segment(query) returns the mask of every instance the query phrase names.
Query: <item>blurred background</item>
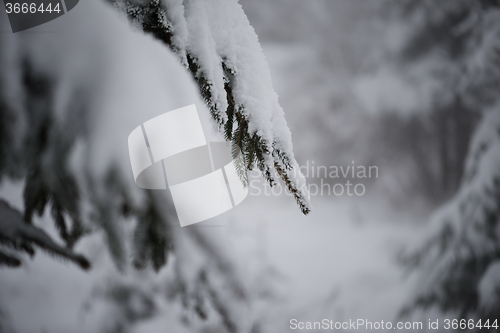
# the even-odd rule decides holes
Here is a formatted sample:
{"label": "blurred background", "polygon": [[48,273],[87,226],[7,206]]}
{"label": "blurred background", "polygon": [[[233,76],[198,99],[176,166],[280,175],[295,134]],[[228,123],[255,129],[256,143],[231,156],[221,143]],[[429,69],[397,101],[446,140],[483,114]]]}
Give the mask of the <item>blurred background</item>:
{"label": "blurred background", "polygon": [[[295,156],[301,166],[326,167],[329,175],[308,175],[313,212],[303,217],[292,198],[284,193],[273,194],[257,172],[250,174],[250,180],[256,180],[248,198],[238,207],[199,226],[229,252],[242,268],[241,279],[253,296],[253,318],[261,324],[254,332],[290,332],[290,320],[319,321],[325,318],[340,321],[363,319],[373,321],[421,320],[426,326],[428,319],[463,318],[470,319],[493,318],[498,312],[500,271],[497,264],[500,246],[497,238],[499,213],[498,183],[500,172],[498,91],[500,80],[500,3],[493,0],[399,1],[377,0],[239,0],[258,36],[271,71],[273,82],[292,134]],[[159,306],[154,315],[130,317],[120,303],[116,277],[101,241],[93,236],[82,245],[97,262],[89,274],[56,261],[42,253],[20,270],[0,269],[0,332],[181,332],[185,331],[225,332],[217,321],[194,329],[173,325],[178,312],[167,305]],[[347,182],[362,184],[363,195],[322,193],[320,189],[329,189]],[[22,196],[19,184],[3,182],[0,193],[14,201]],[[115,330],[103,325],[105,315],[124,319],[124,326]],[[156,286],[169,280],[170,269],[163,269],[150,283]],[[356,166],[355,173],[331,177],[331,170]],[[370,177],[359,177],[358,170],[372,166],[378,171]],[[152,286],[135,287],[146,295],[155,292]],[[120,278],[120,283],[127,285],[128,278]]]}

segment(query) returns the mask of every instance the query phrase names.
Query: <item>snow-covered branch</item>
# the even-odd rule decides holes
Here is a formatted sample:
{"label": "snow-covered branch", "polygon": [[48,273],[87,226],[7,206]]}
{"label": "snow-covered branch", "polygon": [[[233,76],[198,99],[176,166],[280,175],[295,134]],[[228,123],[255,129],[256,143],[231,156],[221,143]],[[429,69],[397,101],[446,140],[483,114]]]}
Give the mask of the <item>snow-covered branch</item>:
{"label": "snow-covered branch", "polygon": [[[66,259],[75,263],[84,269],[90,269],[90,262],[83,256],[75,253],[69,249],[61,246],[56,243],[48,236],[46,232],[41,229],[23,221],[21,213],[17,210],[13,208],[5,201],[0,198],[0,243],[11,247],[18,250],[23,250],[31,254],[35,254],[32,245],[36,245],[50,254]],[[20,266],[20,261],[16,257],[0,252],[0,264],[4,263],[9,266]]]}

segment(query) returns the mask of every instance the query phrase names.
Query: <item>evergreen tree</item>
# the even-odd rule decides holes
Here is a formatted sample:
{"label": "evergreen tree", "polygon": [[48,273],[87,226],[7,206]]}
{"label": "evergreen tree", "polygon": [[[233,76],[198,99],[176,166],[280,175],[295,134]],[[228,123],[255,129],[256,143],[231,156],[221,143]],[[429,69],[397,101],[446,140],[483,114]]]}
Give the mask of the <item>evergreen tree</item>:
{"label": "evergreen tree", "polygon": [[[171,217],[174,210],[163,193],[138,188],[131,179],[125,140],[116,143],[116,137],[124,139],[139,118],[136,113],[153,113],[148,107],[160,101],[170,101],[174,104],[203,98],[218,128],[233,145],[233,151],[242,150],[240,169],[242,181],[246,181],[246,172],[257,166],[272,186],[278,182],[274,170],[294,195],[303,214],[310,212],[304,182],[292,153],[291,135],[272,85],[269,71],[256,36],[241,7],[235,0],[207,1],[115,1],[114,7],[126,12],[132,24],[119,16],[109,3],[94,1],[78,5],[83,17],[74,16],[72,25],[62,27],[69,33],[52,40],[50,35],[4,34],[0,37],[0,180],[24,181],[24,211],[17,210],[3,199],[0,203],[0,265],[19,266],[22,251],[34,255],[36,245],[52,254],[74,262],[86,270],[92,263],[72,250],[75,244],[88,233],[103,232],[111,255],[120,270],[153,268],[156,272],[165,266],[170,255],[175,254],[176,275],[174,293],[182,298],[182,304],[203,318],[211,311],[217,313],[229,332],[239,332],[245,324],[244,316],[236,314],[241,304],[248,302],[247,291],[239,280],[232,262],[202,231],[192,228],[180,231]],[[110,290],[110,298],[123,305],[134,320],[150,316],[152,309],[144,314],[134,314],[134,295],[144,300],[147,309],[150,302],[137,293],[138,286],[124,283],[115,294]],[[33,222],[48,209],[64,246],[59,245]],[[157,63],[154,72],[143,61],[126,57],[128,52]],[[125,85],[119,79],[106,76],[107,71],[115,74],[129,71]],[[132,29],[134,25],[155,36],[155,41]],[[131,245],[128,230],[132,224],[134,228]],[[132,111],[128,104],[135,104],[140,108]],[[120,332],[126,329],[120,326],[112,329]],[[2,29],[8,21],[2,16]],[[168,87],[159,94],[160,87]]]}
{"label": "evergreen tree", "polygon": [[[433,216],[425,239],[418,248],[403,256],[403,261],[414,270],[419,282],[415,297],[403,310],[402,314],[409,314],[418,309],[438,309],[459,318],[482,320],[483,325],[488,318],[490,326],[497,317],[500,306],[499,290],[500,276],[497,268],[500,252],[499,228],[500,218],[500,103],[499,97],[500,79],[500,3],[496,1],[479,1],[469,0],[434,2],[409,0],[401,2],[389,2],[390,14],[405,20],[409,25],[409,40],[397,53],[398,63],[401,68],[409,68],[423,64],[428,85],[433,87],[420,111],[435,114],[446,108],[450,116],[445,125],[450,126],[450,121],[462,121],[460,111],[464,109],[477,116],[470,118],[469,122],[476,118],[481,119],[468,145],[450,138],[447,148],[442,151],[443,158],[448,158],[450,150],[467,146],[467,155],[462,172],[458,173],[460,185],[449,200]],[[445,165],[440,179],[444,178],[450,167]],[[480,331],[497,330],[491,327],[484,328]],[[450,137],[450,132],[444,131],[444,137]]]}
{"label": "evergreen tree", "polygon": [[403,314],[420,307],[425,309],[435,307],[452,314],[459,318],[490,320],[490,325],[496,320],[500,303],[500,296],[498,292],[500,285],[500,275],[497,269],[500,258],[500,236],[498,232],[500,217],[500,107],[487,111],[471,142],[464,178],[460,188],[456,195],[433,216],[427,238],[419,249],[404,258],[407,265],[417,270],[419,285],[415,299],[403,310]]}

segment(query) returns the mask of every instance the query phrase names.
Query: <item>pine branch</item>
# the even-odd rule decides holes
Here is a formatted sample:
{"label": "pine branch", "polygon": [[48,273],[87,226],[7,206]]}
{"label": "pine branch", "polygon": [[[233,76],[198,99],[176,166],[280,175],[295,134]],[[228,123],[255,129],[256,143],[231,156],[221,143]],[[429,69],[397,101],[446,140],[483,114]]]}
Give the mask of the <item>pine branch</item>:
{"label": "pine branch", "polygon": [[[262,137],[256,130],[249,128],[249,116],[246,111],[244,104],[239,103],[233,92],[233,86],[239,78],[237,70],[231,66],[225,55],[218,55],[221,60],[219,65],[223,73],[224,89],[227,107],[223,107],[216,102],[217,93],[213,84],[208,76],[200,65],[196,55],[174,43],[174,37],[176,33],[174,26],[169,20],[169,13],[168,8],[158,0],[139,2],[132,0],[108,0],[130,18],[132,22],[139,25],[145,32],[150,33],[169,47],[172,51],[178,55],[181,62],[190,72],[198,85],[200,93],[204,100],[210,112],[212,117],[227,140],[232,142],[233,159],[235,158],[238,174],[242,182],[246,186],[247,180],[246,173],[257,166],[271,186],[275,186],[277,182],[270,168],[275,168],[278,174],[295,198],[302,212],[306,215],[310,211],[308,200],[303,192],[299,190],[295,178],[290,172],[293,158],[278,148],[278,141],[270,142]],[[240,154],[235,153],[239,150]]]}
{"label": "pine branch", "polygon": [[20,212],[13,208],[5,201],[0,198],[0,241],[17,249],[29,249],[31,244],[36,245],[51,254],[71,261],[77,264],[84,269],[90,269],[90,262],[82,255],[76,254],[69,249],[62,247],[54,242],[43,230],[32,225],[25,223]]}

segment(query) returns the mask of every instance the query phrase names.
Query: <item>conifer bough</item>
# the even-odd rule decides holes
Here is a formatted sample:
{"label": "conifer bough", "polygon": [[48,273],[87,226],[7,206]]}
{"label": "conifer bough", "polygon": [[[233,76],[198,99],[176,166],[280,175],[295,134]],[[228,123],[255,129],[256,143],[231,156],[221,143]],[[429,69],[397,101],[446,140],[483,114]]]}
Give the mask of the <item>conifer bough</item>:
{"label": "conifer bough", "polygon": [[[230,0],[204,1],[197,0],[183,1],[165,1],[109,0],[121,11],[127,14],[131,21],[144,31],[151,34],[164,43],[178,56],[181,62],[190,72],[194,78],[213,118],[226,139],[232,143],[238,171],[242,182],[246,185],[246,172],[257,166],[271,186],[276,185],[277,181],[273,167],[295,198],[302,212],[308,215],[310,208],[305,187],[300,185],[302,178],[292,151],[291,136],[276,94],[272,87],[269,70],[256,35],[241,7],[236,1]],[[239,150],[243,153],[237,158]]]}

